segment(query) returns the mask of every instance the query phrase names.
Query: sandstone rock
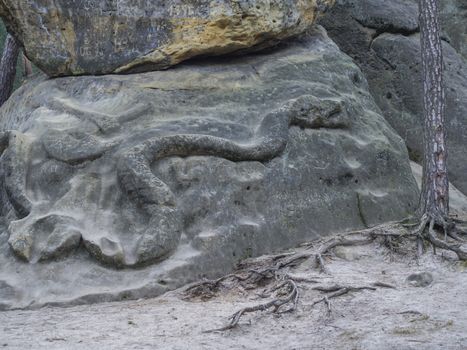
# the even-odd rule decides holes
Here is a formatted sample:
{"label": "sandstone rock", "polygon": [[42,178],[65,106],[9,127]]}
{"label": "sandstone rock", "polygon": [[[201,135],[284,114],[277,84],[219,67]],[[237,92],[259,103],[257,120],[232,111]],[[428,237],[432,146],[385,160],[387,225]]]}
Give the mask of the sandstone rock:
{"label": "sandstone rock", "polygon": [[450,44],[467,60],[467,2],[464,0],[441,0],[440,3],[441,7],[440,12],[440,18],[443,29],[448,38]]}
{"label": "sandstone rock", "polygon": [[203,277],[214,277],[227,272],[241,259],[287,248],[332,232],[361,228],[408,215],[417,205],[418,191],[411,172],[405,145],[383,118],[368,91],[366,80],[352,61],[320,30],[267,52],[241,57],[182,64],[170,70],[130,75],[89,76],[38,80],[19,89],[0,111],[0,129],[6,130],[0,140],[4,151],[1,160],[1,209],[7,218],[8,231],[0,234],[0,280],[15,288],[20,298],[0,297],[3,307],[89,302],[153,296]]}
{"label": "sandstone rock", "polygon": [[[423,116],[420,50],[417,22],[417,7],[415,1],[377,1],[365,15],[355,9],[364,8],[371,0],[342,0],[320,21],[328,29],[329,34],[342,50],[351,56],[361,68],[369,82],[371,92],[387,120],[405,140],[413,160],[420,162],[423,154],[422,122]],[[467,193],[467,155],[465,151],[467,143],[467,99],[464,92],[467,88],[467,62],[449,43],[444,42],[446,101],[447,108],[446,113],[447,122],[450,180],[462,193]]]}
{"label": "sandstone rock", "polygon": [[432,284],[434,279],[432,274],[428,272],[423,272],[419,273],[415,273],[408,276],[407,279],[408,284],[414,287],[427,287],[431,284]]}
{"label": "sandstone rock", "polygon": [[50,76],[107,73],[163,69],[195,56],[219,55],[241,50],[252,50],[276,44],[280,40],[302,33],[313,24],[318,14],[332,4],[334,0],[261,0],[239,1],[227,0],[167,1],[115,0],[81,0],[77,1],[63,0],[5,0],[0,3],[0,14],[23,43],[28,57]]}
{"label": "sandstone rock", "polygon": [[[418,9],[416,1],[406,0],[394,0],[389,3],[385,0],[338,0],[336,6],[341,7],[331,14],[327,16],[329,21],[332,21],[335,13],[339,14],[343,7],[348,13],[349,17],[357,21],[361,26],[383,32],[410,32],[418,30]],[[337,16],[333,21],[336,26],[340,25],[341,16]],[[343,32],[342,35],[348,34]],[[346,21],[343,21],[344,26]]]}
{"label": "sandstone rock", "polygon": [[[423,118],[422,92],[420,47],[418,34],[408,37],[399,35],[385,34],[374,40],[372,47],[378,58],[385,62],[392,67],[389,71],[395,74],[383,74],[374,80],[374,85],[378,87],[380,106],[386,113],[387,119],[399,132],[404,139],[416,158],[420,159],[423,152],[423,130],[422,126]],[[448,143],[450,181],[463,193],[467,193],[467,155],[466,151],[467,139],[467,99],[465,93],[467,89],[467,64],[450,45],[444,42],[443,49],[444,61],[445,65],[446,111]]]}

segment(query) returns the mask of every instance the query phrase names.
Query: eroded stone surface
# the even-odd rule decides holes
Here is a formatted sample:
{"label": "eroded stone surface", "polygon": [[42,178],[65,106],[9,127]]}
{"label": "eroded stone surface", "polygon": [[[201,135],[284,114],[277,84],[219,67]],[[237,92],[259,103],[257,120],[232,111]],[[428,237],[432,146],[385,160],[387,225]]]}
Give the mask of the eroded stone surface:
{"label": "eroded stone surface", "polygon": [[1,110],[0,126],[5,131],[0,139],[3,151],[1,208],[8,228],[0,234],[0,280],[18,292],[12,298],[10,292],[0,297],[3,307],[100,301],[153,296],[202,277],[211,277],[228,272],[238,260],[292,246],[328,233],[358,228],[404,217],[416,207],[418,191],[411,172],[404,143],[383,119],[369,92],[366,81],[358,68],[323,32],[317,31],[267,53],[181,65],[171,70],[124,76],[80,77],[35,81],[17,91]]}
{"label": "eroded stone surface", "polygon": [[[406,142],[414,161],[421,162],[423,154],[423,107],[422,93],[420,41],[417,22],[418,12],[416,1],[348,0],[339,0],[329,13],[320,21],[327,29],[330,36],[344,52],[350,55],[361,68],[369,82],[371,92],[386,118]],[[448,165],[450,180],[463,194],[467,193],[467,155],[465,151],[467,143],[467,101],[465,94],[467,87],[467,62],[462,55],[462,47],[460,37],[465,37],[467,21],[467,12],[454,0],[442,0],[442,15],[445,34],[443,44],[443,52],[445,65],[444,80],[446,91],[446,124],[449,142],[447,146],[450,160]],[[451,41],[454,47],[446,41],[450,36],[460,39]]]}
{"label": "eroded stone surface", "polygon": [[440,20],[444,31],[450,44],[467,60],[467,2],[464,0],[440,0]]}
{"label": "eroded stone surface", "polygon": [[192,57],[200,55],[218,55],[240,50],[253,49],[274,45],[280,40],[302,33],[313,24],[318,14],[328,8],[335,0],[181,0],[159,1],[125,0],[2,0],[0,4],[0,14],[23,43],[27,54],[43,71],[52,76],[62,75],[95,74],[166,68]]}

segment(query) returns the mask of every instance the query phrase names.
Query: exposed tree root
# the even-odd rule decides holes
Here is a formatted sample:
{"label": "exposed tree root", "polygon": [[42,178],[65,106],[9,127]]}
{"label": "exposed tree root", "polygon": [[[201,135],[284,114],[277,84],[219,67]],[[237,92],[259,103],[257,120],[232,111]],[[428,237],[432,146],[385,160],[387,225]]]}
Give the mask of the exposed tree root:
{"label": "exposed tree root", "polygon": [[187,299],[200,298],[203,300],[207,300],[215,296],[217,291],[218,291],[222,282],[232,279],[238,281],[242,281],[247,280],[249,276],[244,277],[244,276],[237,274],[230,274],[214,280],[204,280],[190,285],[184,290],[185,298]]}
{"label": "exposed tree root", "polygon": [[[238,311],[231,316],[229,324],[224,327],[216,329],[208,330],[203,333],[208,333],[220,331],[224,331],[235,328],[238,324],[241,318],[244,314],[249,313],[260,311],[265,311],[272,308],[275,313],[280,311],[281,313],[288,312],[295,310],[298,304],[299,299],[300,295],[298,288],[295,282],[289,279],[280,283],[271,290],[271,292],[279,291],[284,288],[288,288],[289,292],[287,296],[283,298],[275,298],[267,303],[259,304],[255,306],[243,308]],[[281,311],[281,308],[286,305],[290,306],[286,309]]]}
{"label": "exposed tree root", "polygon": [[329,304],[329,299],[338,298],[336,297],[342,296],[351,292],[356,292],[364,290],[369,290],[373,291],[378,288],[367,286],[357,287],[334,285],[336,286],[327,287],[313,288],[325,293],[332,293],[327,295],[312,302],[311,307],[322,302]]}
{"label": "exposed tree root", "polygon": [[[282,313],[294,311],[297,307],[300,297],[300,293],[297,284],[289,279],[280,283],[271,290],[271,292],[277,291],[287,287],[289,292],[285,298],[275,298],[269,302],[243,308],[236,312],[229,318],[230,320],[229,324],[221,328],[214,329],[205,331],[204,333],[221,332],[235,328],[244,314],[273,309],[274,313]],[[332,314],[332,306],[330,300],[342,296],[351,292],[357,292],[365,290],[369,290],[373,291],[378,288],[367,286],[358,287],[338,285],[334,285],[330,286],[318,286],[311,289],[327,294],[311,303],[312,307],[322,302],[326,304],[328,315]],[[280,310],[284,305],[290,305],[287,309]]]}
{"label": "exposed tree root", "polygon": [[304,260],[312,256],[312,253],[306,253],[294,254],[281,254],[270,258],[276,263],[271,266],[262,267],[257,269],[246,269],[236,274],[230,274],[214,280],[205,280],[189,285],[184,291],[186,299],[199,298],[206,300],[214,296],[224,282],[231,280],[242,285],[243,288],[250,289],[279,278],[290,280],[295,282],[318,283],[316,280],[304,277],[294,276],[287,274],[281,274],[280,278],[278,275],[282,269],[295,266]]}
{"label": "exposed tree root", "polygon": [[332,305],[328,297],[329,296],[325,296],[324,298],[324,302],[325,302],[327,309],[327,313],[329,317],[332,313]]}
{"label": "exposed tree root", "polygon": [[396,287],[390,284],[382,282],[376,282],[372,284],[375,288],[376,287],[392,289],[397,289]]}
{"label": "exposed tree root", "polygon": [[298,283],[302,282],[305,283],[320,283],[316,279],[308,278],[300,276],[297,276],[286,273],[285,275],[284,273],[284,277]]}
{"label": "exposed tree root", "polygon": [[[325,303],[328,315],[332,314],[332,307],[331,300],[352,292],[359,292],[365,290],[373,291],[379,288],[388,288],[395,289],[396,287],[386,283],[376,282],[368,286],[361,286],[357,287],[338,284],[324,285],[319,283],[320,278],[333,278],[326,267],[324,257],[332,253],[332,249],[341,246],[358,246],[370,244],[380,239],[391,248],[394,240],[408,239],[418,242],[418,246],[423,248],[425,241],[434,247],[454,252],[460,260],[467,260],[467,253],[461,246],[462,239],[458,234],[463,234],[452,221],[441,222],[424,215],[418,223],[395,222],[363,230],[350,232],[330,239],[321,244],[318,248],[300,253],[287,253],[268,257],[262,261],[244,262],[242,266],[243,270],[236,274],[230,274],[215,280],[208,280],[193,284],[184,290],[186,298],[200,297],[204,299],[208,299],[215,295],[221,286],[238,287],[245,289],[257,288],[274,282],[274,286],[265,292],[256,295],[262,298],[274,298],[268,302],[244,308],[238,311],[230,317],[230,322],[224,327],[207,331],[206,332],[224,331],[235,328],[244,314],[265,311],[272,309],[273,313],[295,311],[300,298],[299,283],[309,283],[318,284],[310,288],[323,294],[311,303],[311,307],[321,303]],[[287,270],[300,264],[310,258],[314,260],[321,272],[329,276],[298,276],[290,274]],[[445,234],[444,240],[437,237],[436,228],[443,227]],[[307,244],[307,247],[315,247],[315,244]],[[252,264],[257,266],[251,268]]]}
{"label": "exposed tree root", "polygon": [[370,236],[364,239],[350,240],[342,236],[338,236],[338,237],[331,239],[321,246],[316,254],[315,258],[317,263],[321,270],[321,272],[329,274],[326,268],[323,257],[326,254],[330,252],[330,250],[338,246],[353,246],[366,245],[371,243],[374,241],[375,237]]}
{"label": "exposed tree root", "polygon": [[433,228],[433,222],[431,222],[427,233],[426,233],[428,241],[435,247],[438,248],[453,251],[458,256],[459,260],[467,261],[467,251],[462,250],[461,245],[462,244],[449,244],[445,241],[443,241],[437,238]]}
{"label": "exposed tree root", "polygon": [[[383,238],[387,241],[396,238],[407,237],[411,235],[401,226],[401,222],[395,222],[378,226],[377,227],[362,230],[349,232],[343,235],[332,238],[321,245],[315,255],[315,260],[322,273],[330,274],[325,265],[324,256],[331,253],[331,250],[340,246],[359,246],[371,244],[378,238]],[[349,239],[349,237],[358,235],[360,238],[353,239]]]}
{"label": "exposed tree root", "polygon": [[[330,250],[338,246],[352,246],[369,244],[379,237],[383,237],[391,243],[390,239],[395,237],[402,238],[415,238],[417,241],[417,252],[420,257],[423,253],[424,242],[431,244],[436,252],[436,248],[442,249],[454,252],[460,260],[467,261],[467,251],[462,249],[461,245],[467,241],[459,236],[467,233],[467,232],[458,226],[466,223],[464,221],[456,219],[437,217],[432,217],[428,215],[424,215],[419,222],[411,223],[397,222],[359,231],[349,232],[346,236],[358,234],[366,238],[355,240],[349,240],[341,236],[330,240],[322,245],[316,256],[318,264],[324,273],[326,270],[324,264],[323,255],[329,253]],[[436,231],[438,227],[443,229],[444,236],[444,240],[438,239]],[[404,229],[418,227],[411,232]],[[453,239],[455,243],[449,242],[448,237]]]}
{"label": "exposed tree root", "polygon": [[[450,218],[445,218],[437,216],[432,216],[425,214],[420,220],[420,224],[416,230],[411,233],[417,237],[417,250],[420,257],[423,253],[423,242],[425,241],[431,244],[436,254],[436,248],[442,249],[454,252],[457,256],[459,260],[467,261],[467,251],[461,248],[462,243],[452,243],[448,242],[448,236],[455,240],[457,242],[466,242],[458,236],[458,233],[462,234],[464,232],[456,225],[464,222],[457,220],[457,224]],[[439,239],[437,236],[436,227],[439,227],[443,229],[444,236],[444,240]]]}
{"label": "exposed tree root", "polygon": [[466,240],[459,236],[458,230],[457,232],[451,231],[450,231],[447,233],[449,237],[450,237],[456,241],[461,242],[467,242],[467,240]]}

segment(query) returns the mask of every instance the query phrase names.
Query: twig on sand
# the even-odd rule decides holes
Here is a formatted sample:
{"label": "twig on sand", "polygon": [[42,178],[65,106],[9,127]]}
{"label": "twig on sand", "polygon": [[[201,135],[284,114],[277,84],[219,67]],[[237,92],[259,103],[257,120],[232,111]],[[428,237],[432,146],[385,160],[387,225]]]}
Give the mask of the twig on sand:
{"label": "twig on sand", "polygon": [[372,286],[377,287],[392,289],[397,289],[396,287],[390,284],[382,282],[374,282],[372,285]]}
{"label": "twig on sand", "polygon": [[311,306],[315,306],[315,305],[330,299],[336,298],[340,296],[342,296],[351,292],[356,292],[364,290],[369,290],[373,291],[377,289],[378,288],[367,286],[357,287],[334,285],[336,286],[316,288],[313,289],[318,290],[325,293],[332,293],[320,298],[319,298],[312,302]]}
{"label": "twig on sand", "polygon": [[297,286],[295,282],[289,279],[280,283],[271,290],[273,292],[280,290],[283,288],[288,288],[289,292],[287,296],[283,298],[275,298],[267,303],[259,304],[255,306],[242,308],[231,316],[229,324],[221,328],[204,331],[203,333],[222,332],[236,327],[244,314],[249,313],[260,311],[265,311],[272,308],[274,312],[279,312],[282,307],[288,304],[290,305],[288,309],[281,311],[282,313],[292,311],[296,309],[299,300],[300,294]]}

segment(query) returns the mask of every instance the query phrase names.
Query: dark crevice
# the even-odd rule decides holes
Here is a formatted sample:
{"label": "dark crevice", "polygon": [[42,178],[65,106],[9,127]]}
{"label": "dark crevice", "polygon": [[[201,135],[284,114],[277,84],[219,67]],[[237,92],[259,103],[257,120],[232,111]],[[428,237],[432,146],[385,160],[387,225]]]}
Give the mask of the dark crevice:
{"label": "dark crevice", "polygon": [[384,30],[377,30],[371,39],[369,46],[370,50],[371,49],[374,41],[379,37],[384,34],[395,34],[405,36],[407,37],[419,33],[418,27],[417,29],[413,31],[403,30],[398,31]]}
{"label": "dark crevice", "polygon": [[361,221],[365,228],[368,228],[369,226],[365,218],[363,213],[361,200],[360,195],[357,191],[356,195],[357,197],[357,205],[359,217]]}
{"label": "dark crevice", "polygon": [[377,57],[382,61],[388,65],[392,70],[394,70],[398,67],[393,64],[387,59],[378,55]]}
{"label": "dark crevice", "polygon": [[251,65],[251,67],[254,73],[257,77],[261,77],[261,76],[257,68],[253,65]]}
{"label": "dark crevice", "polygon": [[370,49],[375,39],[376,41],[376,39],[380,36],[387,33],[388,34],[396,34],[406,36],[411,36],[411,35],[419,33],[419,27],[416,28],[412,30],[410,30],[394,26],[389,24],[383,27],[384,28],[378,28],[364,25],[360,20],[354,17],[352,18],[362,27],[366,29],[374,31],[374,35],[373,33],[369,46]]}

